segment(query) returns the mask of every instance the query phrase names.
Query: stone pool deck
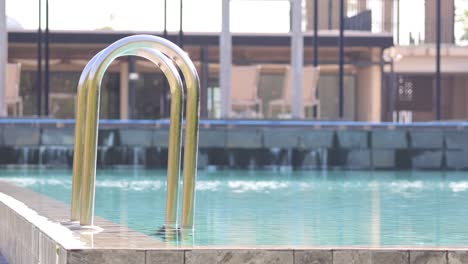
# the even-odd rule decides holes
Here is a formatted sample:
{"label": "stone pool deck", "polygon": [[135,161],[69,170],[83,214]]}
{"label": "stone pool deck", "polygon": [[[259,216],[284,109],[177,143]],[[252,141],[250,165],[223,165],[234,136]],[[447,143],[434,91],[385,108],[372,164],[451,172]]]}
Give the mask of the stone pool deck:
{"label": "stone pool deck", "polygon": [[[106,264],[110,263],[125,264],[204,264],[216,263],[229,264],[245,263],[258,264],[262,263],[283,264],[359,264],[453,264],[468,263],[468,247],[452,248],[437,247],[433,248],[425,247],[320,247],[209,247],[179,247],[168,245],[163,242],[100,218],[96,218],[96,224],[103,228],[102,232],[95,234],[78,231],[72,231],[60,224],[68,218],[69,206],[32,191],[0,181],[0,250],[10,264],[22,263],[61,264]],[[33,210],[41,215],[35,214]]]}

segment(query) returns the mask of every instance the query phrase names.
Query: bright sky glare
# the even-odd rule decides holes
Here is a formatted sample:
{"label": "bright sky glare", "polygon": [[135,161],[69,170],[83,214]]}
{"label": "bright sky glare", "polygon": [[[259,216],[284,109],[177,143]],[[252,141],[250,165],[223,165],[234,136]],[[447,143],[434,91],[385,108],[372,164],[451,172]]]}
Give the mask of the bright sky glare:
{"label": "bright sky glare", "polygon": [[[162,31],[164,18],[164,0],[49,0],[49,25],[51,30],[92,30],[107,27],[111,27],[116,30],[151,31]],[[247,1],[231,1],[231,31],[236,32],[289,32],[289,0],[281,0],[267,1],[263,0],[251,0]],[[221,0],[183,0],[184,17],[183,24],[184,31],[195,32],[219,32],[221,28]],[[38,0],[6,0],[6,8],[7,16],[15,19],[26,29],[36,29],[38,22]],[[167,12],[168,16],[167,27],[169,31],[179,31],[179,0],[167,0]],[[43,10],[45,10],[44,0],[43,1]]]}
{"label": "bright sky glare", "polygon": [[[49,0],[50,20],[50,30],[92,30],[110,27],[115,30],[134,31],[162,31],[164,18],[164,0]],[[289,0],[231,0],[231,32],[265,33],[288,32],[290,27],[289,15],[290,11]],[[183,0],[184,8],[184,31],[193,32],[219,32],[221,28],[221,0]],[[418,39],[424,40],[425,28],[424,0],[400,0],[400,44],[409,44],[410,34],[418,43]],[[38,0],[6,0],[6,8],[7,16],[15,19],[26,29],[36,29],[38,21]],[[179,31],[179,6],[180,0],[167,0],[167,12],[168,16],[167,27],[168,31]],[[379,33],[382,14],[382,0],[368,0],[368,6],[373,12],[373,24]],[[468,0],[455,0],[457,17],[461,15],[468,7]],[[455,37],[457,42],[464,33],[463,23],[457,22],[455,26]],[[41,0],[45,11],[45,0]],[[46,22],[43,16],[43,27]],[[352,2],[358,0],[346,0]]]}

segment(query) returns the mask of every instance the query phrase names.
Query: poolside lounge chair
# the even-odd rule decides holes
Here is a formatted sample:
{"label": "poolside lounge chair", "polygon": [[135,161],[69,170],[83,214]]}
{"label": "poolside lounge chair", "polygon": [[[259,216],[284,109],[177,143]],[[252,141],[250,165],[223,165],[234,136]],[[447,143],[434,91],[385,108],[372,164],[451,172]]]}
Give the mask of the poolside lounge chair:
{"label": "poolside lounge chair", "polygon": [[[316,118],[320,117],[319,110],[319,101],[316,96],[316,93],[319,75],[319,67],[308,66],[303,68],[302,93],[302,105],[304,113],[306,114],[308,108],[316,108]],[[271,118],[275,109],[279,109],[280,111],[278,116],[283,117],[287,115],[290,110],[291,100],[291,78],[290,67],[286,67],[282,97],[278,99],[270,101],[268,108],[268,113]]]}
{"label": "poolside lounge chair", "polygon": [[259,66],[233,66],[231,70],[231,108],[231,117],[254,118],[261,118],[262,101],[257,97],[258,83],[260,68]]}
{"label": "poolside lounge chair", "polygon": [[20,82],[21,64],[17,63],[8,63],[7,66],[6,82],[5,99],[5,103],[7,107],[13,107],[13,116],[23,116],[23,102],[22,98],[19,94],[20,86]]}
{"label": "poolside lounge chair", "polygon": [[320,67],[308,66],[303,69],[302,95],[302,106],[304,110],[305,117],[308,117],[307,112],[309,108],[313,110],[315,107],[315,116],[311,115],[311,117],[318,118],[320,117],[320,102],[317,97],[317,90],[320,71]]}

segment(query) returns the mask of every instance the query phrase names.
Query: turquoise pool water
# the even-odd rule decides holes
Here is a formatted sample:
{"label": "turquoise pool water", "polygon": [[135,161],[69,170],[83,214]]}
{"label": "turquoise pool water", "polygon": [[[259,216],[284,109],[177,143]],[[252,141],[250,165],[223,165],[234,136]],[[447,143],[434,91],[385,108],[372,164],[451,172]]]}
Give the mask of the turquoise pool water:
{"label": "turquoise pool water", "polygon": [[[251,171],[220,171],[216,172],[200,171],[197,185],[195,233],[188,243],[199,245],[235,245],[239,246],[262,245],[347,245],[393,246],[400,245],[438,245],[455,246],[468,244],[468,174],[459,172],[386,172],[336,171],[281,172]],[[152,236],[163,224],[165,195],[165,171],[143,170],[100,170],[97,177],[96,204],[96,214],[110,220]],[[57,170],[1,170],[0,178],[68,203],[71,195],[71,171]]]}

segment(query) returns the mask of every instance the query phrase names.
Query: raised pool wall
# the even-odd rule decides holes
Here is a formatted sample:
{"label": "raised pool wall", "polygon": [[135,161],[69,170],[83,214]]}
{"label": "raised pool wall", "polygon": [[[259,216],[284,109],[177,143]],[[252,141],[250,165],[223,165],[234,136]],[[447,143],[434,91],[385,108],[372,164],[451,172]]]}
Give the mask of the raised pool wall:
{"label": "raised pool wall", "polygon": [[[201,121],[200,127],[199,158],[199,168],[236,169],[280,169],[287,168],[304,170],[311,169],[326,169],[339,168],[343,169],[382,170],[422,169],[435,170],[468,170],[468,123],[394,125],[390,124],[348,123],[319,122],[297,125],[293,122],[282,125],[270,125],[274,123],[213,122]],[[38,165],[56,167],[71,167],[73,158],[74,124],[70,121],[62,122],[58,121],[38,122],[0,122],[0,166],[29,165]],[[163,122],[109,122],[103,121],[99,129],[98,167],[106,167],[135,165],[150,168],[165,168],[167,162],[168,124]]]}

